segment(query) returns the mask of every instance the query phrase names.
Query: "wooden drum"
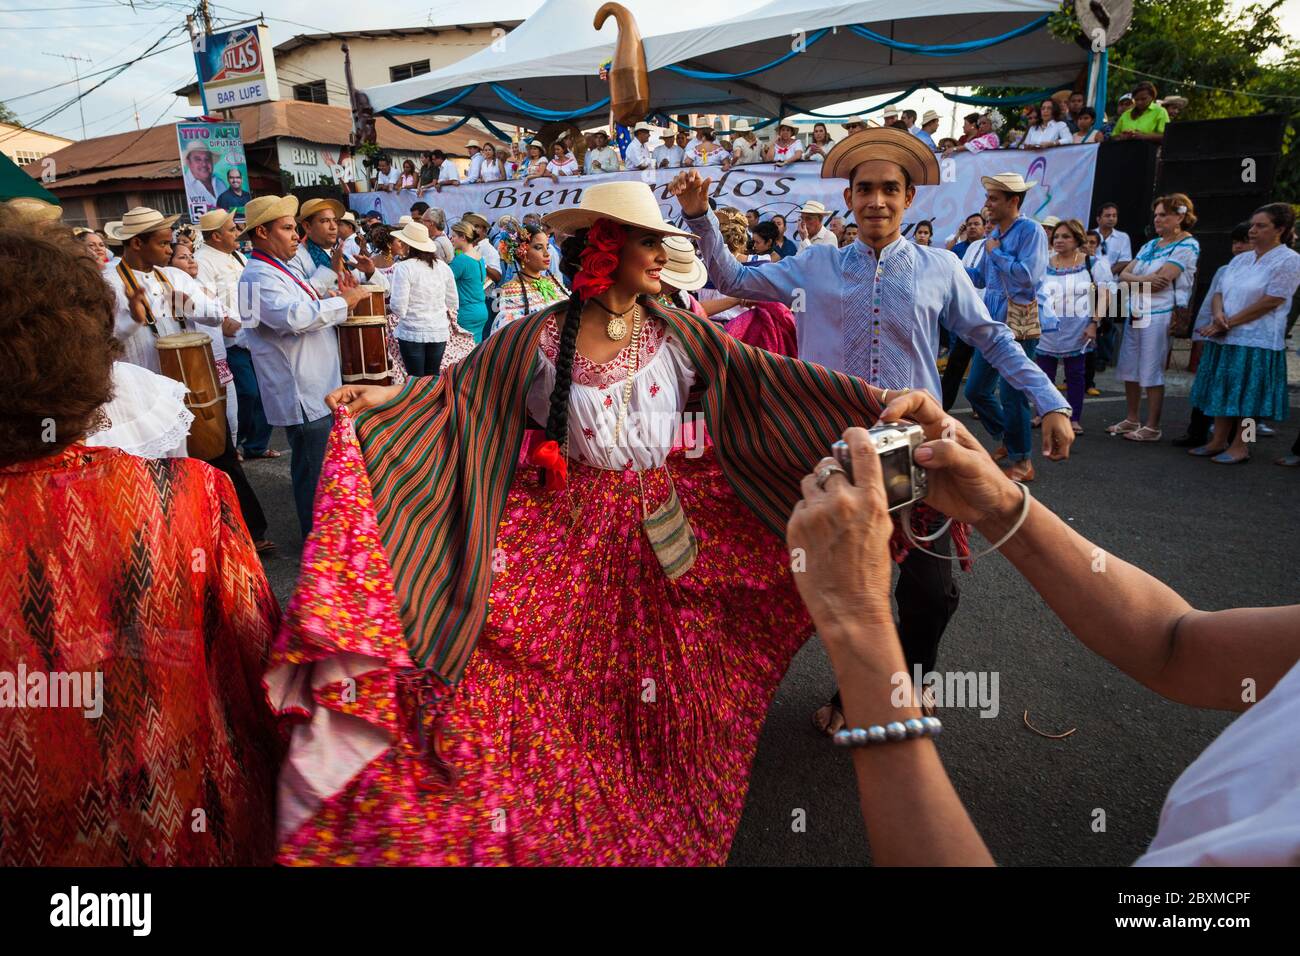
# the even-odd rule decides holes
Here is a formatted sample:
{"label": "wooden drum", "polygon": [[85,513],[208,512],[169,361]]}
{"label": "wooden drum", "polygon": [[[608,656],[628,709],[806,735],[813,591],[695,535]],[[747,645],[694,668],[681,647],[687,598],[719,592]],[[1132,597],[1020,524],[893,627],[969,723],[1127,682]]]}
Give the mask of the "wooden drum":
{"label": "wooden drum", "polygon": [[363,285],[359,288],[368,295],[359,301],[350,312],[350,316],[386,316],[385,294],[382,286],[374,285]]}
{"label": "wooden drum", "polygon": [[391,385],[391,369],[389,363],[387,347],[387,317],[383,314],[371,316],[359,315],[351,316],[338,327],[341,374],[343,384]]}
{"label": "wooden drum", "polygon": [[194,416],[188,439],[188,455],[207,462],[220,456],[226,448],[227,425],[225,389],[219,382],[209,337],[201,332],[185,332],[158,337],[155,341],[162,374],[186,385],[188,392],[184,402]]}

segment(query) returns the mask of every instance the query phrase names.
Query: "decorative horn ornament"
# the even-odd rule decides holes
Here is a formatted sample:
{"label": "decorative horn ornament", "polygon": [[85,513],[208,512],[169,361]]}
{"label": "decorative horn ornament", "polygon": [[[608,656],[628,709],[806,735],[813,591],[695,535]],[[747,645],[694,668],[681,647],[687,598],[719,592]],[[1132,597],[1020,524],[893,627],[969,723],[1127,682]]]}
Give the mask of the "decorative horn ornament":
{"label": "decorative horn ornament", "polygon": [[620,3],[606,2],[595,13],[594,28],[600,30],[608,18],[614,17],[618,30],[618,36],[609,74],[610,112],[614,122],[630,127],[644,119],[650,108],[650,95],[647,65],[641,35],[631,12]]}

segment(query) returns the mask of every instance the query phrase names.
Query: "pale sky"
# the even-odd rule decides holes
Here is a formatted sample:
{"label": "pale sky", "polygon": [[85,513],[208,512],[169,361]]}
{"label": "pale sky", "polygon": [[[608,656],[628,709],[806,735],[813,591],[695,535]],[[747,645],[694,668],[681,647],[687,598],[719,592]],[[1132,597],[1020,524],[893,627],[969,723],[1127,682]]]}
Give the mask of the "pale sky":
{"label": "pale sky", "polygon": [[[87,137],[135,129],[150,126],[192,116],[198,111],[170,92],[194,80],[194,64],[183,29],[185,15],[194,4],[173,0],[87,0],[5,0],[0,15],[0,42],[6,52],[0,65],[0,98],[26,123],[53,134],[81,138],[81,115],[76,104],[49,118],[43,117],[75,95],[72,83],[39,94],[34,91],[73,79],[73,64],[59,55],[80,56],[91,62],[76,62],[83,77],[135,57],[170,30],[175,32],[160,45],[178,47],[142,61],[82,99]],[[275,44],[299,33],[404,27],[461,20],[485,21],[516,18],[541,5],[535,0],[502,0],[364,4],[351,0],[277,0],[267,18]],[[922,113],[931,107],[942,115],[941,135],[947,135],[954,105],[929,91],[900,104]],[[218,24],[236,22],[260,11],[252,0],[233,0],[234,8],[218,1],[210,4]],[[1294,35],[1300,35],[1300,0],[1287,0],[1282,18]],[[884,93],[843,107],[823,107],[822,112],[850,112],[858,105],[887,98]],[[102,75],[81,80],[83,92],[104,79]]]}

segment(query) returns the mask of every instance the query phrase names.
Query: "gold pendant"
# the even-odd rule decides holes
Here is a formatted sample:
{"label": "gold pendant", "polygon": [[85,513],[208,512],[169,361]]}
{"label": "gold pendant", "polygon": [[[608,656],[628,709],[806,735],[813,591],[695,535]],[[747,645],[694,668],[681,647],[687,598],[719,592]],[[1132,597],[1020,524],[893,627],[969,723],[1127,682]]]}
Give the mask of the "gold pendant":
{"label": "gold pendant", "polygon": [[608,321],[606,329],[606,333],[609,339],[615,341],[623,340],[627,333],[627,324],[621,317],[615,316]]}

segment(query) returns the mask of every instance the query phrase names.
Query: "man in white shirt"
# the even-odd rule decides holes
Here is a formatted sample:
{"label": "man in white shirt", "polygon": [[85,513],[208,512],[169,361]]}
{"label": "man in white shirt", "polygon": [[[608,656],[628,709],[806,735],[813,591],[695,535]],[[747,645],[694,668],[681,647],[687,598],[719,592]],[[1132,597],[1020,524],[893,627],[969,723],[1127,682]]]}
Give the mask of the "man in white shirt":
{"label": "man in white shirt", "polygon": [[226,386],[227,418],[232,438],[238,434],[238,400],[231,366],[228,359],[228,348],[235,343],[242,330],[238,311],[237,285],[244,266],[242,258],[236,258],[235,250],[238,236],[233,210],[215,209],[200,218],[199,227],[205,241],[193,252],[198,271],[198,281],[208,296],[221,303],[224,313],[221,327],[207,326],[203,329],[212,341],[213,356],[218,368],[219,378],[228,378]]}
{"label": "man in white shirt", "polygon": [[187,143],[183,156],[184,180],[188,201],[199,200],[207,204],[205,210],[217,207],[218,197],[228,189],[228,184],[219,177],[214,174],[214,157],[209,147],[200,140],[192,140]]}
{"label": "man in white shirt", "polygon": [[336,327],[347,319],[349,309],[366,295],[349,274],[341,275],[339,292],[324,299],[286,264],[297,254],[298,240],[295,217],[298,211],[297,197],[258,196],[248,204],[243,235],[252,241],[253,251],[238,284],[241,315],[258,377],[268,423],[284,427],[292,451],[291,474],[297,514],[304,539],[311,530],[313,502],[333,417],[325,402],[325,395],[342,384]]}
{"label": "man in white shirt", "polygon": [[437,186],[439,191],[446,186],[460,186],[459,171],[454,161],[449,158],[440,150],[433,150],[433,157],[438,170],[437,177]]}
{"label": "man in white shirt", "polygon": [[816,245],[827,245],[838,248],[839,242],[835,234],[824,225],[824,220],[829,213],[823,204],[815,200],[810,200],[800,209],[799,244],[801,253]]}
{"label": "man in white shirt", "polygon": [[1128,234],[1116,228],[1118,217],[1118,206],[1112,202],[1106,202],[1100,208],[1097,215],[1097,232],[1101,238],[1098,253],[1106,257],[1114,274],[1118,275],[1133,258],[1132,242]]}
{"label": "man in white shirt", "polygon": [[584,171],[588,175],[619,172],[619,159],[618,152],[609,145],[609,136],[606,130],[598,130],[593,135],[595,145],[586,152],[584,159]]}
{"label": "man in white shirt", "polygon": [[[125,360],[161,373],[156,344],[158,337],[200,330],[212,337],[215,362],[224,320],[233,320],[238,313],[228,313],[221,301],[206,292],[200,282],[182,270],[165,265],[172,253],[172,227],[178,216],[167,217],[147,207],[137,207],[125,215],[118,233],[123,239],[123,257],[118,266],[104,275],[116,298],[115,335],[124,344]],[[231,477],[249,533],[259,553],[275,546],[265,539],[267,523],[255,493],[244,476],[237,457],[231,433],[227,430],[224,450],[208,462]]]}
{"label": "man in white shirt", "polygon": [[674,168],[682,165],[684,150],[675,144],[676,134],[670,130],[662,133],[662,144],[654,149],[653,156],[653,164],[655,168]]}
{"label": "man in white shirt", "polygon": [[471,139],[465,145],[470,158],[465,183],[475,183],[479,181],[483,159],[481,145],[477,140]]}
{"label": "man in white shirt", "polygon": [[356,237],[357,224],[354,213],[349,209],[338,221],[338,231],[345,260],[354,261],[361,255],[360,245]]}
{"label": "man in white shirt", "polygon": [[654,165],[653,155],[648,143],[653,130],[651,126],[643,122],[636,125],[633,132],[634,139],[628,145],[625,156],[625,167],[628,171],[651,169]]}
{"label": "man in white shirt", "polygon": [[397,191],[400,176],[397,170],[393,168],[391,158],[383,154],[376,160],[377,172],[375,179],[375,191],[393,192]]}

